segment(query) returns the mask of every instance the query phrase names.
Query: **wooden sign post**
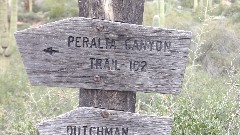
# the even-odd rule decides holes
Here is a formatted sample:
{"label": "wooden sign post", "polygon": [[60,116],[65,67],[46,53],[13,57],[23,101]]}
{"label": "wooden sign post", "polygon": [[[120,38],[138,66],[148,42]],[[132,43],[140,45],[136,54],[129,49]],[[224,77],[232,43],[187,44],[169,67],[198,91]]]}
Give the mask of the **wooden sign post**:
{"label": "wooden sign post", "polygon": [[[27,71],[31,84],[49,86],[82,88],[80,92],[80,104],[81,108],[77,109],[53,119],[39,124],[38,127],[40,134],[47,135],[53,134],[88,135],[123,135],[170,134],[172,121],[171,118],[165,117],[146,116],[127,112],[135,112],[135,92],[139,91],[146,92],[156,92],[166,94],[178,94],[181,90],[183,78],[191,37],[191,32],[180,31],[149,27],[145,27],[140,25],[101,20],[101,15],[108,16],[101,6],[96,6],[97,9],[92,10],[92,6],[99,3],[93,3],[79,1],[80,10],[86,11],[87,10],[94,12],[90,15],[85,14],[97,19],[79,17],[66,19],[51,23],[46,24],[36,28],[27,29],[16,33],[15,37]],[[132,11],[128,4],[123,2],[120,9],[114,10],[116,14],[108,14],[116,20],[129,21],[124,16],[127,10]],[[137,19],[129,22],[141,22]],[[136,4],[144,1],[137,1],[133,0]],[[90,107],[103,108],[105,109],[95,109]],[[121,11],[125,13],[117,15]],[[106,9],[111,9],[111,6]]]}
{"label": "wooden sign post", "polygon": [[[115,0],[103,0],[105,1],[97,0],[92,1],[84,0],[80,0],[78,1],[79,9],[79,16],[82,17],[97,18],[103,20],[111,20],[117,22],[123,22],[133,24],[138,24],[138,25],[142,24],[143,20],[144,2],[144,0],[121,0],[123,1]],[[80,91],[79,106],[81,107],[85,106],[90,107],[94,106],[92,107],[104,108],[114,110],[121,110],[131,112],[135,112],[136,94],[136,92],[128,91],[117,91],[117,89],[111,90],[112,91],[107,91],[99,89],[87,89],[81,88]]]}

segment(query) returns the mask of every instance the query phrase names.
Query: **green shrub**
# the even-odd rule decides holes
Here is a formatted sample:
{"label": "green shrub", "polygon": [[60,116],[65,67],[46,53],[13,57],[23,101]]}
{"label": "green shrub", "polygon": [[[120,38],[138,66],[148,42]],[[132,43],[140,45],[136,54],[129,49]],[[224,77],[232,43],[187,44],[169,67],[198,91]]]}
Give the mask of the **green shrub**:
{"label": "green shrub", "polygon": [[43,8],[46,13],[47,11],[47,15],[50,19],[51,20],[56,20],[60,19],[64,17],[67,17],[78,16],[78,4],[77,2],[79,1],[71,0],[44,0],[44,4],[45,6]]}
{"label": "green shrub", "polygon": [[234,14],[238,14],[240,10],[240,5],[238,3],[235,3],[231,4],[231,6],[226,8],[223,15],[225,16],[229,16],[230,17],[234,15]]}
{"label": "green shrub", "polygon": [[223,15],[223,14],[226,9],[228,7],[220,4],[216,7],[218,8],[216,8],[210,12],[208,13],[211,15],[215,16],[219,16]]}
{"label": "green shrub", "polygon": [[30,134],[38,134],[35,125],[44,119],[51,118],[73,109],[73,107],[78,107],[78,89],[75,90],[63,88],[33,87],[29,84],[25,70],[19,53],[14,53],[13,57],[9,57],[10,65],[8,69],[4,72],[0,72],[0,134],[8,135],[17,134],[29,135]]}
{"label": "green shrub", "polygon": [[37,13],[31,12],[27,13],[19,13],[18,16],[18,21],[25,22],[34,22],[32,21],[38,22],[42,20],[43,20],[44,16],[41,12]]}
{"label": "green shrub", "polygon": [[49,17],[52,18],[56,18],[63,17],[63,16],[65,12],[65,11],[64,7],[60,6],[55,6],[51,8],[49,12]]}
{"label": "green shrub", "polygon": [[240,23],[240,13],[236,13],[238,14],[234,14],[232,17],[232,21],[235,25],[235,23]]}
{"label": "green shrub", "polygon": [[206,31],[209,31],[209,34],[204,35],[202,38],[203,42],[204,41],[199,50],[202,54],[197,60],[198,62],[202,63],[203,67],[210,73],[214,75],[222,75],[226,74],[226,71],[229,67],[234,66],[237,68],[240,68],[240,63],[230,63],[236,58],[234,57],[238,57],[240,48],[238,41],[240,40],[239,35],[236,30],[233,29],[228,26],[228,24],[221,24],[217,22],[213,22],[206,27]]}
{"label": "green shrub", "polygon": [[189,8],[193,8],[193,4],[194,0],[181,0],[180,2],[182,7]]}
{"label": "green shrub", "polygon": [[[240,104],[236,99],[236,94],[238,91],[236,88],[235,90],[231,89],[232,85],[228,85],[222,80],[230,81],[230,78],[217,78],[209,76],[205,71],[199,70],[192,72],[190,67],[188,67],[185,77],[185,82],[183,86],[183,92],[178,96],[155,94],[146,94],[138,93],[137,108],[139,112],[143,113],[152,114],[156,114],[161,116],[168,115],[174,118],[172,133],[173,135],[186,134],[196,135],[203,134],[201,135],[216,134],[227,134],[228,132],[233,135],[240,133],[239,124],[240,117],[238,116]],[[193,73],[193,76],[190,75]],[[190,81],[186,80],[190,79]]]}

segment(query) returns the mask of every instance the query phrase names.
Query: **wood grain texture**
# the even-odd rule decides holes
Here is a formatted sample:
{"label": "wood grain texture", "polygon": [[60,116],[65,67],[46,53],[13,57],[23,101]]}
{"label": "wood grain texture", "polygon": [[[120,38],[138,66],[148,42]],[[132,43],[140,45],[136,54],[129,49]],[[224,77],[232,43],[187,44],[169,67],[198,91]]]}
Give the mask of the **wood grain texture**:
{"label": "wood grain texture", "polygon": [[94,89],[88,90],[82,90],[81,88],[79,102],[80,107],[89,107],[102,108],[110,110],[117,110],[129,112],[135,112],[136,93],[131,91],[119,91],[107,90],[109,91],[101,90],[92,90]]}
{"label": "wood grain texture", "polygon": [[79,15],[80,17],[84,17],[95,18],[105,20],[111,20],[117,22],[122,22],[134,24],[142,24],[143,18],[143,12],[144,8],[143,3],[144,5],[144,0],[78,0],[79,11]]}
{"label": "wood grain texture", "polygon": [[[107,20],[136,24],[142,24],[143,18],[143,6],[144,0],[80,0],[78,1],[79,11],[79,17],[98,18],[98,19]],[[82,88],[80,89],[79,102],[79,106],[84,107],[82,106],[91,107],[95,107],[115,110],[119,110],[131,112],[135,112],[136,94],[136,92],[128,91],[129,90],[123,91],[117,91],[117,89],[114,89],[114,91],[110,90],[109,91],[98,89],[86,89]]]}
{"label": "wood grain texture", "polygon": [[[32,85],[39,85],[63,87],[72,87],[94,89],[128,91],[139,91],[150,92],[169,93],[176,94],[180,92],[182,84],[185,67],[187,60],[188,50],[191,40],[191,33],[183,31],[161,29],[161,28],[144,27],[139,25],[111,22],[103,20],[76,17],[55,22],[43,25],[38,28],[33,28],[17,32],[15,36],[17,41],[18,47],[23,59],[30,81]],[[89,40],[88,46],[91,46],[92,38],[100,39],[100,43],[103,48],[87,47],[75,47],[75,42],[71,43],[68,47],[68,40],[69,36],[75,37],[74,42],[77,41],[76,37],[87,37]],[[92,64],[90,58],[102,59],[103,62],[106,58],[110,61],[117,60],[117,69],[113,66],[109,71],[108,68],[102,69],[96,69],[96,64],[94,60],[93,70],[91,68]],[[131,71],[129,63],[130,60],[140,61],[146,61],[147,65],[144,71]],[[155,41],[155,47],[157,41],[166,42],[171,42],[170,48],[162,46],[161,51],[158,51],[154,48],[150,52],[150,42]],[[135,50],[125,48],[126,40],[128,45],[133,46],[135,39],[139,46],[140,49],[141,40],[146,46],[142,50],[134,49]],[[115,46],[109,49],[106,45],[113,40],[115,41]],[[76,46],[82,46],[85,44],[80,41]]]}
{"label": "wood grain texture", "polygon": [[[170,117],[164,117],[150,116],[142,115],[135,113],[130,113],[118,111],[98,109],[94,108],[83,107],[79,108],[50,120],[41,123],[37,125],[40,135],[69,135],[72,131],[72,135],[79,135],[79,127],[80,129],[80,135],[117,135],[118,133],[122,135],[166,135],[171,134],[172,120]],[[72,127],[76,126],[76,132],[74,132],[68,128],[69,126]],[[106,129],[112,129],[112,133],[106,133]],[[122,128],[129,131],[123,133]],[[103,132],[97,131],[98,129],[102,130],[103,127]],[[87,126],[84,134],[84,126]],[[119,128],[119,132],[115,131]],[[93,128],[90,130],[91,127],[95,127]]]}

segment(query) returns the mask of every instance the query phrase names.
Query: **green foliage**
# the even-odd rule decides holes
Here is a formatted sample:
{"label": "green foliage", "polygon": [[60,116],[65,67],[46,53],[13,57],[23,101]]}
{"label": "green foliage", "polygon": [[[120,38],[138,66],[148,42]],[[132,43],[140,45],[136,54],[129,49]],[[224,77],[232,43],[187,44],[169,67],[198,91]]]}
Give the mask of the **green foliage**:
{"label": "green foliage", "polygon": [[229,17],[230,17],[233,23],[239,23],[240,21],[240,11],[239,13],[240,9],[240,5],[238,3],[234,3],[232,4],[231,5],[231,6],[226,8],[224,12],[223,13],[224,16]]}
{"label": "green foliage", "polygon": [[49,17],[52,18],[57,18],[63,16],[63,15],[65,11],[65,9],[59,6],[55,6],[53,7],[52,7],[49,13]]}
{"label": "green foliage", "polygon": [[232,16],[237,15],[239,14],[240,6],[238,2],[232,2],[231,6],[224,5],[220,4],[217,5],[217,9],[216,7],[211,13],[210,11],[210,15],[214,15],[216,16],[220,15],[224,16],[229,17],[231,18]]}
{"label": "green foliage", "polygon": [[160,22],[160,26],[163,27],[164,27],[165,23],[165,0],[158,0],[159,7],[159,11],[160,13],[159,12]]}
{"label": "green foliage", "polygon": [[213,0],[213,3],[218,4],[220,4],[221,0]]}
{"label": "green foliage", "polygon": [[173,12],[167,16],[166,15],[166,19],[165,22],[166,20],[165,27],[168,28],[174,29],[189,30],[187,31],[191,30],[193,24],[193,19],[192,15],[193,16],[190,12],[186,11],[187,12],[180,12],[176,11],[174,12]]}
{"label": "green foliage", "polygon": [[[144,7],[145,9],[143,17],[144,16],[144,25],[159,27],[163,27],[165,23],[165,1],[163,0],[156,0],[152,2],[146,2]],[[151,22],[145,21],[146,20],[148,20],[151,19]],[[170,6],[169,8],[171,8]]]}
{"label": "green foliage", "polygon": [[180,3],[182,7],[189,8],[193,8],[194,2],[194,0],[180,0]]}
{"label": "green foliage", "polygon": [[44,16],[45,15],[41,12],[37,13],[31,12],[27,12],[29,13],[19,13],[18,16],[18,21],[27,22],[34,22],[32,21],[38,22],[42,20],[43,20]]}
{"label": "green foliage", "polygon": [[238,11],[238,13],[233,15],[232,18],[233,23],[240,23],[240,13]]}
{"label": "green foliage", "polygon": [[0,72],[0,130],[0,134],[5,134],[9,135],[16,134],[37,134],[36,124],[45,119],[51,118],[71,110],[76,107],[77,107],[78,103],[78,90],[69,89],[63,88],[58,88],[36,87],[31,87],[28,81],[26,73],[21,59],[19,53],[15,53],[10,59],[10,65],[8,69],[4,72]]}
{"label": "green foliage", "polygon": [[232,4],[231,5],[231,6],[226,8],[226,9],[223,15],[226,16],[231,16],[235,14],[238,14],[240,10],[240,5],[238,3],[234,3]]}
{"label": "green foliage", "polygon": [[143,19],[144,17],[143,22],[143,24],[146,26],[152,26],[152,22],[154,15],[158,14],[156,12],[158,11],[157,2],[153,1],[155,2],[145,2],[144,5],[144,10]]}
{"label": "green foliage", "polygon": [[[186,134],[197,135],[201,134],[205,135],[212,134],[226,134],[230,131],[230,134],[240,134],[240,129],[238,129],[238,122],[240,119],[237,115],[239,110],[239,103],[236,99],[236,94],[237,90],[232,90],[230,85],[224,84],[222,80],[226,79],[228,82],[231,79],[227,78],[219,78],[217,79],[209,76],[206,72],[197,70],[198,71],[191,72],[191,68],[189,67],[185,76],[185,83],[182,94],[180,96],[176,96],[156,94],[147,94],[139,93],[138,98],[137,108],[139,112],[144,113],[156,114],[161,116],[168,115],[174,117],[174,123],[172,133],[173,135]],[[188,83],[188,78],[193,72],[193,75]]]}
{"label": "green foliage", "polygon": [[76,16],[78,16],[78,6],[77,2],[79,1],[69,0],[57,0],[59,1],[53,0],[44,0],[44,2],[46,6],[44,8],[45,11],[48,12],[47,16],[51,19],[55,20],[58,19],[65,17]]}
{"label": "green foliage", "polygon": [[[142,113],[155,114],[162,116],[167,115],[174,117],[174,124],[172,134],[176,135],[181,134],[201,135],[216,134],[227,134],[231,135],[240,134],[239,123],[240,119],[239,114],[240,103],[236,96],[239,95],[239,85],[240,81],[239,78],[240,74],[238,70],[240,67],[239,31],[232,29],[228,22],[226,20],[215,20],[203,11],[196,14],[185,11],[176,10],[166,17],[167,27],[189,30],[193,31],[193,39],[190,54],[190,61],[185,74],[185,79],[183,87],[183,92],[178,96],[155,94],[138,94],[137,110]],[[209,70],[204,70],[207,68],[212,68],[213,73],[217,73],[220,68],[224,74],[218,74],[217,77],[211,75]],[[201,15],[200,20],[199,19],[199,15]]]}
{"label": "green foliage", "polygon": [[218,8],[214,9],[213,11],[209,12],[210,15],[219,16],[223,15],[224,11],[226,10],[227,6],[219,4]]}
{"label": "green foliage", "polygon": [[48,12],[48,16],[51,18],[59,18],[64,16],[65,8],[66,0],[60,0],[56,2],[55,0],[44,0],[45,10],[46,11]]}
{"label": "green foliage", "polygon": [[197,61],[204,65],[204,67],[208,72],[209,73],[213,75],[222,75],[226,74],[226,69],[227,71],[229,67],[235,66],[236,68],[240,68],[240,63],[236,63],[234,59],[239,58],[240,56],[238,56],[240,48],[238,41],[240,40],[239,35],[236,31],[229,27],[228,24],[222,23],[223,24],[219,24],[216,22],[212,22],[205,26],[205,30],[209,33],[204,32],[206,33],[201,37],[203,42],[202,43],[200,48],[199,46],[199,52],[202,52],[201,56],[197,58]]}
{"label": "green foliage", "polygon": [[173,9],[173,0],[168,0],[166,4],[165,3],[166,11],[165,15],[170,14],[172,13]]}

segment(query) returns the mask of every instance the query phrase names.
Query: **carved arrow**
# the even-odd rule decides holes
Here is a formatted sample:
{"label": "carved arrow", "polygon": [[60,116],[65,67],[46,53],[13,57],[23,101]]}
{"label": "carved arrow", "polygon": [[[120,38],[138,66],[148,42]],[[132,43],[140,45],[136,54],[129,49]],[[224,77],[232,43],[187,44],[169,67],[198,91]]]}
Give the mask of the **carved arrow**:
{"label": "carved arrow", "polygon": [[51,47],[48,48],[43,50],[45,52],[50,54],[51,55],[54,53],[59,53],[59,51],[57,50],[55,50]]}

